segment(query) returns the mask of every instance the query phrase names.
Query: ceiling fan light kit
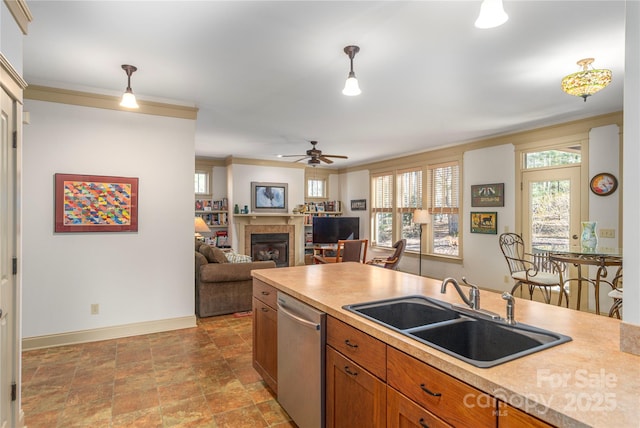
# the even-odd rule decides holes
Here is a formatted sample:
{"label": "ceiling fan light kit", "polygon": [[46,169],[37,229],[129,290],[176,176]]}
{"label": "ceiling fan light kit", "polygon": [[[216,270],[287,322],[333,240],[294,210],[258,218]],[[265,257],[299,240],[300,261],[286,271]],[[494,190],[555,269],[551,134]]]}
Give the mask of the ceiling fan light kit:
{"label": "ceiling fan light kit", "polygon": [[583,98],[585,102],[588,97],[609,85],[612,79],[612,74],[611,70],[603,69],[589,69],[589,66],[594,62],[594,58],[586,58],[578,61],[577,63],[583,70],[566,76],[562,80],[561,85],[562,89],[565,93]]}
{"label": "ceiling fan light kit", "polygon": [[130,80],[131,82],[131,76],[136,70],[137,72],[137,67],[130,65],[125,64],[121,66],[127,75],[128,82],[127,87],[120,103],[120,106],[127,108],[139,108],[138,104],[132,90]]}
{"label": "ceiling fan light kit", "polygon": [[356,96],[362,93],[359,87],[358,81],[353,70],[353,59],[360,49],[358,46],[352,45],[344,47],[344,51],[350,59],[350,71],[343,90],[342,93],[347,96]]}
{"label": "ceiling fan light kit", "polygon": [[480,13],[474,25],[478,28],[483,29],[495,28],[503,24],[508,20],[508,16],[504,10],[502,0],[483,0],[480,10]]}

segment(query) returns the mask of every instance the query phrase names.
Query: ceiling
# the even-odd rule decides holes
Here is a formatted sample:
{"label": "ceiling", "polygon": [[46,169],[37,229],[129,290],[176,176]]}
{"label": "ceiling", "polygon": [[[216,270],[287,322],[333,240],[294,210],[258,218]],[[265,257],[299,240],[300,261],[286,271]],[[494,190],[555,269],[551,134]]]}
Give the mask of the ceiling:
{"label": "ceiling", "polygon": [[[234,157],[277,160],[276,155],[305,153],[312,139],[325,154],[347,155],[349,160],[335,159],[334,167],[346,167],[470,141],[622,110],[624,63],[624,1],[503,1],[509,20],[498,28],[479,30],[473,25],[480,8],[480,1],[140,1],[46,1],[27,1],[34,18],[24,42],[24,76],[29,84],[118,95],[126,88],[126,76],[120,64],[132,64],[138,67],[130,83],[138,99],[197,106],[195,155],[217,158]],[[579,70],[576,60],[594,56],[594,67],[612,69],[613,83],[585,101],[561,92],[561,77]],[[349,59],[342,49],[351,43],[361,47],[353,63],[363,94],[350,98],[340,93],[349,71]]]}

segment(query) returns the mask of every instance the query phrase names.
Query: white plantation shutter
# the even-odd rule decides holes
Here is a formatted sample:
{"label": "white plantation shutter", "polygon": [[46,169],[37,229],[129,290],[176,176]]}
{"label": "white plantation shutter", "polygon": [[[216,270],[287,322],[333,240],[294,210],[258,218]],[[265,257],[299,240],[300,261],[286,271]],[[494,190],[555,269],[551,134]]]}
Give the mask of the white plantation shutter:
{"label": "white plantation shutter", "polygon": [[429,188],[428,201],[428,209],[430,214],[457,214],[459,207],[459,166],[457,161],[428,166],[428,184]]}

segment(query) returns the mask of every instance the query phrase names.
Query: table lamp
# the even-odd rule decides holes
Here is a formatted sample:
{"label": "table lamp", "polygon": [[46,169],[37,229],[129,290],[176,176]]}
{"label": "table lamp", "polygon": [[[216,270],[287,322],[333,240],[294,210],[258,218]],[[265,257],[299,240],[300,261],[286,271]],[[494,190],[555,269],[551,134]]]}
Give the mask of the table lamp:
{"label": "table lamp", "polygon": [[420,209],[415,209],[413,215],[413,223],[420,225],[420,246],[419,269],[419,275],[422,276],[421,272],[422,264],[422,230],[424,225],[429,223],[429,214],[428,210]]}
{"label": "table lamp", "polygon": [[202,217],[195,217],[194,221],[195,237],[195,238],[199,239],[203,238],[201,234],[202,233],[208,233],[211,231],[210,229],[205,222]]}

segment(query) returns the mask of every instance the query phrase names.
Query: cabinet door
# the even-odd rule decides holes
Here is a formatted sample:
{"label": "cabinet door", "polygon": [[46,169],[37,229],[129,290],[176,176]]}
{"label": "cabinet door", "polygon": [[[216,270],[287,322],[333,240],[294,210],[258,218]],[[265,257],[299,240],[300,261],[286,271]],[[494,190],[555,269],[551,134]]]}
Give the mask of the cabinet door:
{"label": "cabinet door", "polygon": [[277,311],[260,300],[253,298],[253,366],[270,388],[277,394]]}
{"label": "cabinet door", "polygon": [[351,428],[355,427],[382,428],[386,426],[386,392],[384,383],[355,363],[343,356],[332,348],[327,345],[326,352],[326,428]]}
{"label": "cabinet door", "polygon": [[522,411],[503,402],[499,402],[498,427],[501,428],[521,428],[525,427],[530,428],[553,428],[553,426]]}
{"label": "cabinet door", "polygon": [[387,428],[450,428],[452,427],[425,409],[409,399],[391,387],[387,387]]}

